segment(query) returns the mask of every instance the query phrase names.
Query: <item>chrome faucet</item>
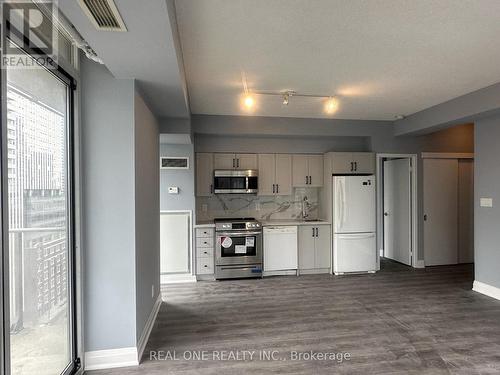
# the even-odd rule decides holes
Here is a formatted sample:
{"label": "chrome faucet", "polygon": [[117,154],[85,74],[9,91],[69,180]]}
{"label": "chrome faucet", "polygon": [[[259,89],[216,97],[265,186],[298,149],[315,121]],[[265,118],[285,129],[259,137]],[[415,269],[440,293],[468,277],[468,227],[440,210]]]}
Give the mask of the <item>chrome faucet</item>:
{"label": "chrome faucet", "polygon": [[310,204],[308,201],[308,200],[307,196],[304,196],[302,203],[302,219],[307,219],[309,215],[309,209],[311,205]]}

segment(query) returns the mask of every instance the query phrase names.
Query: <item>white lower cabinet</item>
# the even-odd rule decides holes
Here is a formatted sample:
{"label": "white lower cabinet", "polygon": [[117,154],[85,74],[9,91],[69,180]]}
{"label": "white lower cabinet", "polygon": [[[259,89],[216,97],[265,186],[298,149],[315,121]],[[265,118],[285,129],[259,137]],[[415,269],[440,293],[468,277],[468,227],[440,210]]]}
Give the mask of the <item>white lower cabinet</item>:
{"label": "white lower cabinet", "polygon": [[330,271],[331,264],[330,231],[330,225],[303,225],[299,227],[298,242],[299,264],[299,273],[326,273]]}
{"label": "white lower cabinet", "polygon": [[214,251],[215,233],[214,228],[197,228],[195,236],[196,250],[196,275],[214,275]]}

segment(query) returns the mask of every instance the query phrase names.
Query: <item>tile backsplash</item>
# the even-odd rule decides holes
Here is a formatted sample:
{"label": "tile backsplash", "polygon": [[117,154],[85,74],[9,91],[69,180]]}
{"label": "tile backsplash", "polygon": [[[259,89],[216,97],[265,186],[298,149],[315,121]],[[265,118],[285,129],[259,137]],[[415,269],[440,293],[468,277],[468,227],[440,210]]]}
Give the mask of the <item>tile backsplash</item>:
{"label": "tile backsplash", "polygon": [[234,217],[254,217],[259,220],[288,219],[297,219],[301,218],[302,212],[302,204],[305,196],[309,204],[309,218],[314,219],[318,218],[318,200],[319,190],[316,188],[295,188],[292,195],[286,196],[262,196],[239,194],[231,194],[215,195],[211,197],[198,197],[196,200],[196,216],[198,222],[206,221],[210,221],[215,218]]}

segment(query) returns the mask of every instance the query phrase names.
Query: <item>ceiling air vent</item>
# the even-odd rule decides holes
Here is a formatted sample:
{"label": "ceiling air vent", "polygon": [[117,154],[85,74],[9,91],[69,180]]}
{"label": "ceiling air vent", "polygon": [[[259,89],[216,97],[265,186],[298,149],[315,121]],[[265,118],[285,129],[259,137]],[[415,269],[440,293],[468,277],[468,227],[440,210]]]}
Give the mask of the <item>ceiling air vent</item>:
{"label": "ceiling air vent", "polygon": [[97,29],[103,31],[127,31],[126,27],[113,0],[79,0],[80,5]]}

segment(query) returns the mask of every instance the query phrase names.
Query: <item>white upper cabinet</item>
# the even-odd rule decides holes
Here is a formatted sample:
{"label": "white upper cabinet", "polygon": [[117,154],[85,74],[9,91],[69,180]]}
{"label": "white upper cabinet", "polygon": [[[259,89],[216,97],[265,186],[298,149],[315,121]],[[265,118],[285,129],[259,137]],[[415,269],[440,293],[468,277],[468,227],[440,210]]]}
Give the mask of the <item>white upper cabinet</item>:
{"label": "white upper cabinet", "polygon": [[323,185],[324,172],[323,169],[323,155],[309,155],[308,158],[309,180],[309,186],[314,187],[322,187]]}
{"label": "white upper cabinet", "polygon": [[276,170],[275,165],[275,154],[258,154],[258,168],[259,172],[258,189],[258,195],[268,196],[275,194],[275,174]]}
{"label": "white upper cabinet", "polygon": [[236,169],[244,169],[242,170],[252,169],[254,170],[258,168],[257,154],[237,154],[235,155],[236,161]]}
{"label": "white upper cabinet", "polygon": [[293,187],[323,187],[323,155],[293,155],[292,164],[292,175]]}
{"label": "white upper cabinet", "polygon": [[235,169],[236,164],[235,161],[235,154],[215,153],[213,158],[214,162],[214,169],[218,170],[221,169]]}
{"label": "white upper cabinet", "polygon": [[214,169],[257,169],[257,154],[238,154],[218,153],[214,153]]}
{"label": "white upper cabinet", "polygon": [[196,153],[196,196],[211,196],[213,192],[213,153]]}
{"label": "white upper cabinet", "polygon": [[291,195],[292,191],[291,177],[292,173],[291,169],[292,163],[291,155],[281,154],[259,154],[258,157],[259,183],[259,195]]}
{"label": "white upper cabinet", "polygon": [[276,195],[292,195],[292,156],[287,154],[276,154],[276,175],[275,179],[276,189]]}
{"label": "white upper cabinet", "polygon": [[344,152],[335,152],[330,154],[332,158],[332,174],[375,174],[375,157],[374,153],[368,152],[358,152],[354,153]]}

